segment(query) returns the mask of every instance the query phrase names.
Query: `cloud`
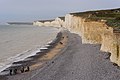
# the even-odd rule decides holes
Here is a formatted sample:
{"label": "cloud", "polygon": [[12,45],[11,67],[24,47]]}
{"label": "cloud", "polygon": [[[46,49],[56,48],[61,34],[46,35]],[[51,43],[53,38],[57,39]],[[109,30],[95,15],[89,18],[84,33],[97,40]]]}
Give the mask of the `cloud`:
{"label": "cloud", "polygon": [[36,20],[36,16],[41,17],[39,18],[53,17],[59,15],[63,15],[70,12],[82,11],[87,10],[100,9],[111,8],[120,7],[120,0],[0,0],[0,20],[2,15],[2,19],[7,16],[9,17],[5,20],[9,20],[12,18],[8,16],[17,17],[19,17],[16,19],[21,19],[21,15],[22,16],[29,19],[30,15],[31,16],[33,20],[34,17],[34,15]]}

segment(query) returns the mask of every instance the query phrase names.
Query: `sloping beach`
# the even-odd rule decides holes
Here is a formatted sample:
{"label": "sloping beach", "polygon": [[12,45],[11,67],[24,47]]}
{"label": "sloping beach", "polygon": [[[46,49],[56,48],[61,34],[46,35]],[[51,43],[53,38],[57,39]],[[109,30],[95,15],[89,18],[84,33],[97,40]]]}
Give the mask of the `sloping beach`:
{"label": "sloping beach", "polygon": [[116,66],[115,66],[107,59],[106,58],[108,57],[107,53],[101,52],[100,51],[100,45],[90,44],[82,44],[80,36],[76,35],[78,34],[72,34],[74,33],[67,32],[68,40],[67,45],[61,49],[61,51],[53,58],[47,61],[42,67],[40,66],[35,69],[28,72],[11,76],[7,76],[6,79],[11,80],[119,80],[120,78],[119,76],[120,74],[119,68],[118,70]]}
{"label": "sloping beach", "polygon": [[13,61],[17,61],[22,60],[27,57],[31,55],[33,55],[37,52],[39,48],[43,46],[47,43],[54,39],[59,31],[58,29],[49,27],[39,27],[31,25],[0,25],[0,72],[7,67],[10,66]]}
{"label": "sloping beach", "polygon": [[[36,53],[36,55],[40,58],[36,59],[38,58],[34,56],[31,56],[30,58],[34,58],[33,59],[32,63],[34,60],[35,62],[35,64],[31,63],[31,62],[32,61],[26,61],[28,62],[26,66],[29,65],[30,69],[30,72],[36,70],[41,67],[45,65],[44,64],[48,63],[46,62],[52,59],[54,57],[59,53],[61,53],[61,49],[62,51],[66,48],[63,48],[67,45],[68,37],[66,33],[66,31],[61,31],[61,32],[57,34],[56,39],[49,43],[48,44],[48,45],[52,45],[50,46],[52,47],[48,46],[48,49],[45,50],[45,48],[40,48],[40,51],[45,51],[41,53],[39,52]],[[16,74],[9,75],[11,74],[6,75],[10,77],[17,76],[19,75],[19,76],[24,74],[28,74],[28,72],[22,73],[22,74],[19,72],[18,71],[20,68],[20,66],[16,66],[12,68],[11,67],[7,69],[13,69],[11,70],[15,69],[13,70],[17,69],[17,74],[15,75]],[[17,64],[23,64],[25,63],[17,62]],[[42,56],[37,55],[39,54]],[[64,36],[63,34],[64,32]],[[28,60],[29,58],[28,56]],[[9,78],[7,79],[9,80]]]}

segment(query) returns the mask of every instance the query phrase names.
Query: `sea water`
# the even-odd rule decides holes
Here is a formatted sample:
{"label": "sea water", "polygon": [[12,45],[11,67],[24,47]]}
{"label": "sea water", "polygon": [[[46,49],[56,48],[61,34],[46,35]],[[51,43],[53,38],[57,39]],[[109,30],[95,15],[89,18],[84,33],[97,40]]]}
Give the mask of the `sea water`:
{"label": "sea water", "polygon": [[54,39],[55,39],[56,36],[59,31],[57,28],[47,27],[41,27],[29,25],[0,25],[0,71],[1,71],[7,67],[10,66],[10,65],[12,62],[21,60],[29,56],[35,54],[38,50],[39,52],[40,47],[44,46],[46,44]]}

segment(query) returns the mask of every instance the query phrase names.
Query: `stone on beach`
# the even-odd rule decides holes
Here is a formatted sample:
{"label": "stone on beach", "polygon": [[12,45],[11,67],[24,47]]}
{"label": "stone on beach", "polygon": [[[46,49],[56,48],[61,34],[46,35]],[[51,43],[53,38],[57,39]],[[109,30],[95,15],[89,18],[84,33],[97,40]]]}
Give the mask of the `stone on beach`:
{"label": "stone on beach", "polygon": [[[107,59],[103,58],[107,56],[102,53],[104,52],[100,52],[100,45],[84,44],[82,44],[81,39],[78,35],[70,33],[68,39],[69,37],[69,40],[66,50],[63,51],[62,54],[58,55],[57,57],[53,59],[45,65],[42,69],[40,68],[32,72],[29,72],[26,76],[22,75],[18,75],[14,77],[15,76],[9,77],[7,78],[10,80],[15,80],[17,78],[19,80],[23,79],[24,80],[118,80],[120,79],[119,74],[120,76],[120,71],[109,62],[109,60],[105,60]],[[33,75],[35,76],[30,76]]]}

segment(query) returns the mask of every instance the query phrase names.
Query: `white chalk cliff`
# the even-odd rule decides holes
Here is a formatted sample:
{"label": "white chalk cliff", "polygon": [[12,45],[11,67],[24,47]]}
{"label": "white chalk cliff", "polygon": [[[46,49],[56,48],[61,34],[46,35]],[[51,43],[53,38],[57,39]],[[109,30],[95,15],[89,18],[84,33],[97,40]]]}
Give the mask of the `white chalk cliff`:
{"label": "white chalk cliff", "polygon": [[120,32],[116,31],[114,31],[114,30],[111,26],[105,25],[107,24],[103,21],[86,21],[85,18],[76,16],[69,14],[68,13],[65,17],[65,21],[64,21],[61,19],[59,17],[54,20],[55,21],[49,22],[43,22],[45,23],[39,22],[34,22],[34,25],[43,26],[49,26],[60,27],[64,27],[68,29],[70,31],[76,33],[80,35],[82,39],[82,43],[85,44],[101,44],[101,51],[109,52],[111,53],[110,60],[112,62],[118,64],[119,67],[120,65]]}
{"label": "white chalk cliff", "polygon": [[63,26],[64,22],[64,20],[60,18],[64,18],[62,17],[58,17],[54,20],[50,20],[40,21],[35,21],[34,20],[33,25],[42,26],[48,26],[59,27]]}
{"label": "white chalk cliff", "polygon": [[117,66],[120,66],[120,32],[114,31],[113,28],[107,25],[106,25],[104,21],[85,21],[85,18],[80,17],[68,14],[65,17],[65,23],[64,27],[71,31],[72,32],[76,33],[80,35],[82,39],[82,43],[97,44],[101,44],[101,51],[110,52],[111,54],[110,58],[111,62],[113,62],[119,65]]}

